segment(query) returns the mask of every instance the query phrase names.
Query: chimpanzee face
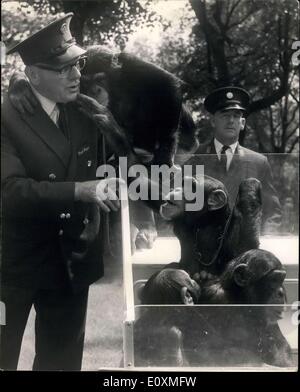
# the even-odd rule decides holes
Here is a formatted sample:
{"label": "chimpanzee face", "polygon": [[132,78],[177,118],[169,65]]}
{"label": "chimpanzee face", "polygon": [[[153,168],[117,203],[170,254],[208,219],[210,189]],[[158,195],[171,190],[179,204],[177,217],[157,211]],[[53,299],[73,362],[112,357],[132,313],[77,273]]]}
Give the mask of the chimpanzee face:
{"label": "chimpanzee face", "polygon": [[184,196],[184,191],[182,187],[178,187],[169,192],[165,197],[165,202],[161,205],[160,210],[160,214],[164,219],[168,220],[172,220],[179,216],[180,216],[184,213],[185,209],[185,204],[186,202]]}
{"label": "chimpanzee face", "polygon": [[[242,254],[233,261],[234,268],[232,274],[234,280],[239,289],[237,292],[240,297],[243,298],[245,303],[251,304],[259,306],[255,313],[269,324],[274,324],[279,320],[284,309],[285,299],[285,291],[283,285],[286,273],[282,266],[281,262],[270,252],[259,249],[252,249]],[[227,278],[230,279],[230,273]]]}
{"label": "chimpanzee face", "polygon": [[192,305],[197,302],[201,294],[201,290],[197,282],[191,278],[189,274],[183,269],[165,268],[159,272],[152,275],[144,287],[141,296],[143,304],[179,304]]}
{"label": "chimpanzee face", "polygon": [[[176,187],[164,197],[164,202],[160,208],[160,215],[165,219],[171,221],[181,216],[190,217],[194,220],[196,220],[206,212],[219,210],[228,204],[228,197],[223,184],[217,180],[208,176],[206,176],[199,178],[185,176],[182,182],[182,186]],[[200,209],[191,211],[188,207],[188,204],[196,204],[196,197],[200,195],[200,192],[203,192],[203,196],[204,202]]]}
{"label": "chimpanzee face", "polygon": [[95,99],[99,103],[104,106],[107,107],[109,103],[109,96],[107,84],[107,79],[105,74],[101,72],[96,74],[88,75],[82,75],[80,83],[81,83],[80,88],[81,86],[81,93],[89,96]]}
{"label": "chimpanzee face", "polygon": [[282,318],[282,313],[284,309],[284,305],[286,301],[286,295],[285,290],[283,284],[286,274],[285,270],[273,270],[257,284],[257,293],[261,293],[261,303],[267,304],[264,310],[265,318],[269,324],[275,324],[278,320]]}
{"label": "chimpanzee face", "polygon": [[88,95],[95,99],[102,105],[106,107],[108,106],[109,102],[109,96],[107,91],[101,84],[97,83],[96,83],[92,86],[91,86],[87,93],[87,95]]}

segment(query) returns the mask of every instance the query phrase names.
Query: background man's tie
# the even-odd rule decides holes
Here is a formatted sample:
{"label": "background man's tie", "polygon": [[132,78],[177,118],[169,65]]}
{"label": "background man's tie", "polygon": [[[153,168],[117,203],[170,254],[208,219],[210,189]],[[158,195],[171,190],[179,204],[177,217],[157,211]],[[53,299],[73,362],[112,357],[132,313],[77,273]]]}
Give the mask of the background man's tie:
{"label": "background man's tie", "polygon": [[220,164],[221,165],[223,172],[225,172],[226,174],[227,170],[227,156],[226,152],[230,147],[226,145],[222,145],[224,146],[222,147],[220,157],[221,155]]}

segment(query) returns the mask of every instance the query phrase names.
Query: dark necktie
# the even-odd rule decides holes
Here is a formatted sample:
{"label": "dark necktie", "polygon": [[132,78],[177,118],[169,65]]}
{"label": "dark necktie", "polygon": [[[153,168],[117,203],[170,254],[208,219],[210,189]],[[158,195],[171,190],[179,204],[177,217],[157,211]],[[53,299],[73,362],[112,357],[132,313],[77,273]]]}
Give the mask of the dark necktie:
{"label": "dark necktie", "polygon": [[226,173],[227,171],[227,157],[226,152],[230,147],[226,145],[222,145],[224,146],[222,147],[220,157],[221,155],[220,164],[223,171],[224,172]]}
{"label": "dark necktie", "polygon": [[57,104],[57,105],[59,109],[58,126],[59,128],[67,139],[69,139],[68,128],[66,118],[66,114],[64,106],[61,104]]}

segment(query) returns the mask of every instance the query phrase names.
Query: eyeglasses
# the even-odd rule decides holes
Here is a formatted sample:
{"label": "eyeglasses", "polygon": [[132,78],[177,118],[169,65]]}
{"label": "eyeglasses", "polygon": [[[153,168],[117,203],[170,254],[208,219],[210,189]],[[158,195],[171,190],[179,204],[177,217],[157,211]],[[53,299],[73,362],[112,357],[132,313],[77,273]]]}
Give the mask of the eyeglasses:
{"label": "eyeglasses", "polygon": [[58,70],[59,69],[54,69],[50,67],[43,65],[45,64],[39,65],[41,64],[36,64],[36,66],[43,69],[50,70],[57,73],[59,77],[64,77],[69,76],[73,68],[74,67],[75,67],[80,71],[85,67],[86,63],[86,57],[82,57],[72,64],[70,64]]}

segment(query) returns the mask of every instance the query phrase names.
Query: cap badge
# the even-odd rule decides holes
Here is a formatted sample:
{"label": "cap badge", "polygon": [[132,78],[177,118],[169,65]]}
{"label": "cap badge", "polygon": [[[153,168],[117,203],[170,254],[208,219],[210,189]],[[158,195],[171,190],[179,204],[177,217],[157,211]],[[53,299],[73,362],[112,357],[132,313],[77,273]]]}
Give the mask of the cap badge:
{"label": "cap badge", "polygon": [[226,96],[228,99],[232,99],[233,97],[233,96],[232,92],[228,92],[226,95]]}

